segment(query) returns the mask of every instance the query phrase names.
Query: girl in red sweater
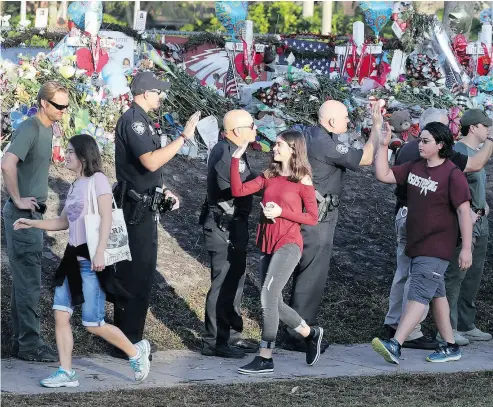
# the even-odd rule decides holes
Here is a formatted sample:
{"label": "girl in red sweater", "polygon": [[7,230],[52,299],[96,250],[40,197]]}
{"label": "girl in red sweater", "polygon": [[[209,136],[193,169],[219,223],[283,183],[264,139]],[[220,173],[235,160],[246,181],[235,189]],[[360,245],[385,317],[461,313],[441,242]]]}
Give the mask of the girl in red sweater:
{"label": "girl in red sweater", "polygon": [[296,131],[284,131],[277,137],[273,160],[267,171],[250,182],[242,183],[240,176],[240,159],[247,147],[248,143],[243,144],[234,152],[231,167],[231,190],[234,197],[246,196],[263,190],[263,212],[258,226],[257,244],[261,252],[260,267],[260,276],[262,285],[261,300],[263,315],[263,327],[260,354],[249,364],[238,369],[241,374],[261,374],[272,373],[274,368],[272,357],[280,319],[306,339],[307,343],[306,361],[308,365],[314,365],[320,357],[320,347],[324,330],[320,327],[311,327],[292,309],[283,302],[282,291],[300,260],[303,244],[300,228],[301,224],[313,225],[317,224],[318,212],[315,191],[311,179],[311,168],[308,161],[305,140],[302,134]]}

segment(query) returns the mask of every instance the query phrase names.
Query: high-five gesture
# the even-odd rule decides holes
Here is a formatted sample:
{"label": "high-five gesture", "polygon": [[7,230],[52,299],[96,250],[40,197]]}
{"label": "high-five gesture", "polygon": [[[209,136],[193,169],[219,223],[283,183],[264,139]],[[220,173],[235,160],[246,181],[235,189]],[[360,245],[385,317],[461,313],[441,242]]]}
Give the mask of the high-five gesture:
{"label": "high-five gesture", "polygon": [[183,131],[183,134],[187,140],[193,139],[198,121],[200,120],[201,113],[202,112],[198,111],[191,116],[187,122]]}

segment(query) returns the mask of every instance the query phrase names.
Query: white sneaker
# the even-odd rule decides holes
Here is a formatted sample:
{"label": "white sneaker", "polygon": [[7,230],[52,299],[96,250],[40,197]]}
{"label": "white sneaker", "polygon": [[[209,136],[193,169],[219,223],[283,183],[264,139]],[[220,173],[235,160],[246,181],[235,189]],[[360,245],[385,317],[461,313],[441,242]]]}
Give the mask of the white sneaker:
{"label": "white sneaker", "polygon": [[[455,330],[453,330],[455,343],[460,346],[465,346],[470,344],[470,340],[466,338],[461,335]],[[446,342],[441,336],[439,332],[436,337],[436,339],[440,342],[444,343]]]}
{"label": "white sneaker", "polygon": [[71,387],[78,387],[80,383],[76,379],[75,371],[69,372],[65,371],[60,366],[60,368],[48,377],[49,378],[44,379],[40,382],[41,386],[50,388]]}
{"label": "white sneaker", "polygon": [[492,335],[488,333],[484,332],[477,328],[474,328],[473,330],[462,332],[458,332],[459,334],[470,341],[488,341],[492,339]]}
{"label": "white sneaker", "polygon": [[149,357],[151,350],[150,343],[145,339],[135,344],[135,346],[139,352],[136,358],[129,358],[130,365],[134,371],[135,382],[141,382],[148,376],[150,369],[150,364]]}

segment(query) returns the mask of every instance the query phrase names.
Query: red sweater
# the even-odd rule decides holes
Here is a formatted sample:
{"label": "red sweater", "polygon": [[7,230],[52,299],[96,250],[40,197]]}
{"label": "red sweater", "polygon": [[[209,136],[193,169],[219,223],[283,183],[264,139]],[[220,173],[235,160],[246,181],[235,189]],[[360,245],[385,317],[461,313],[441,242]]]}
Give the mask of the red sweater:
{"label": "red sweater", "polygon": [[[264,206],[269,202],[276,202],[282,209],[282,213],[274,222],[266,218],[262,213],[258,227],[257,236],[257,245],[263,253],[272,254],[286,244],[297,244],[303,251],[303,242],[300,224],[314,225],[318,222],[318,210],[314,186],[289,181],[284,175],[268,179],[261,176],[242,184],[239,171],[239,159],[232,158],[230,178],[232,195],[236,197],[248,196],[264,189],[263,202]],[[302,211],[305,206],[306,214]]]}

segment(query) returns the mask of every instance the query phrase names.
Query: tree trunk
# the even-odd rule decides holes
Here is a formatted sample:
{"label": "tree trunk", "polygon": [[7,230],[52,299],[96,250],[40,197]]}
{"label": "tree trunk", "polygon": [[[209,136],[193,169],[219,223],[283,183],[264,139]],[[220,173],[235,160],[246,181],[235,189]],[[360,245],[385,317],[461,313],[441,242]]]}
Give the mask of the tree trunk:
{"label": "tree trunk", "polygon": [[48,29],[51,30],[55,30],[57,27],[57,23],[58,15],[57,17],[58,12],[57,5],[57,1],[50,1],[48,7]]}

